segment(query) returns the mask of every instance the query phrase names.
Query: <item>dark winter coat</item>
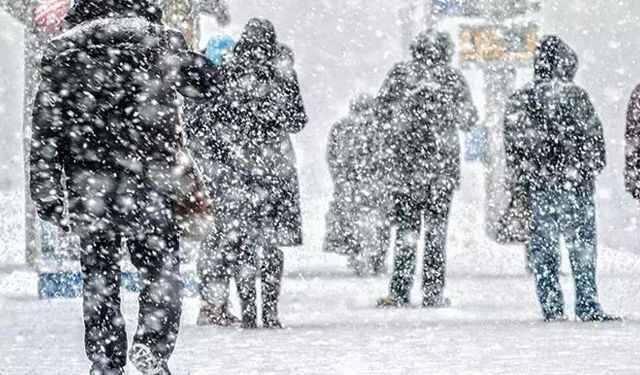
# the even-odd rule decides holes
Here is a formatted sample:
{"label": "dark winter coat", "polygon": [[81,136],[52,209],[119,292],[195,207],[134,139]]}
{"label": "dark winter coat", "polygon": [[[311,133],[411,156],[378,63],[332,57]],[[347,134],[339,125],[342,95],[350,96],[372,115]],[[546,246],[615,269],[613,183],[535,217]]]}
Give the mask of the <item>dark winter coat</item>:
{"label": "dark winter coat", "polygon": [[165,228],[173,225],[173,213],[169,198],[175,181],[172,174],[177,153],[182,146],[177,100],[179,94],[195,98],[211,98],[219,94],[216,82],[216,71],[205,59],[188,51],[180,33],[166,29],[158,23],[160,15],[152,5],[140,0],[114,0],[110,5],[103,1],[80,1],[70,12],[66,21],[70,29],[52,41],[47,48],[42,63],[42,79],[34,106],[32,148],[30,158],[31,194],[43,219],[60,223],[65,200],[72,226],[82,235],[89,231],[125,231],[156,227]]}
{"label": "dark winter coat", "polygon": [[299,184],[296,167],[296,159],[290,135],[303,129],[307,120],[298,82],[293,66],[293,56],[288,48],[276,45],[274,27],[268,22],[253,19],[247,26],[234,50],[232,58],[224,63],[225,78],[227,94],[222,101],[201,106],[193,116],[188,127],[190,141],[198,159],[202,161],[206,178],[212,188],[218,219],[224,222],[240,221],[245,229],[261,240],[280,246],[294,246],[302,244],[302,232]]}
{"label": "dark winter coat", "polygon": [[578,66],[577,54],[565,43],[554,35],[542,39],[536,52],[534,83],[515,93],[508,103],[505,115],[505,141],[508,169],[515,179],[529,184],[533,187],[542,186],[550,182],[567,183],[579,183],[583,181],[591,181],[602,171],[606,164],[606,154],[602,125],[588,94],[573,82]]}
{"label": "dark winter coat", "polygon": [[384,134],[378,127],[379,123],[375,115],[376,99],[368,95],[360,95],[352,101],[349,116],[334,124],[329,139],[327,151],[327,160],[334,185],[333,197],[327,216],[327,232],[324,245],[324,251],[342,254],[352,254],[362,247],[366,223],[375,222],[386,223],[386,206],[385,201],[388,196],[383,156]]}
{"label": "dark winter coat", "polygon": [[507,183],[512,201],[502,219],[500,239],[507,242],[527,240],[531,213],[529,197],[531,189],[542,188],[551,183],[568,184],[580,184],[593,181],[606,165],[606,155],[602,125],[586,92],[573,82],[578,68],[577,54],[565,43],[556,36],[544,37],[539,43],[534,64],[534,81],[514,94],[507,103],[504,120],[504,134],[507,168]]}
{"label": "dark winter coat", "polygon": [[433,194],[446,195],[458,188],[460,183],[460,153],[459,130],[470,130],[477,121],[477,111],[472,102],[469,88],[462,74],[451,66],[450,62],[453,49],[447,35],[438,33],[426,33],[420,35],[412,46],[413,59],[409,62],[398,64],[390,73],[381,90],[379,99],[381,106],[389,108],[380,112],[390,114],[391,129],[386,148],[392,151],[395,184],[394,191],[399,194],[408,196],[419,202],[426,202]]}
{"label": "dark winter coat", "polygon": [[626,188],[636,199],[640,199],[640,85],[634,91],[631,98],[627,114],[626,145],[626,158],[625,181]]}

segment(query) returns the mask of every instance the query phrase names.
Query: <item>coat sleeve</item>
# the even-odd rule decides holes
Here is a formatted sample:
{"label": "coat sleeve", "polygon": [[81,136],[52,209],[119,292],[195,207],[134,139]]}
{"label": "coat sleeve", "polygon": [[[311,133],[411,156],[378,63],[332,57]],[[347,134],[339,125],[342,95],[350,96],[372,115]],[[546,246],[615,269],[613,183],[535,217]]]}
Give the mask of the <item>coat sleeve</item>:
{"label": "coat sleeve", "polygon": [[526,109],[526,103],[522,102],[527,98],[521,93],[515,93],[508,101],[505,110],[503,122],[504,143],[506,155],[507,173],[510,180],[515,181],[521,181],[524,177],[528,160],[527,149],[526,130],[530,121]]}
{"label": "coat sleeve", "polygon": [[625,183],[626,189],[636,198],[640,198],[640,86],[638,86],[632,94],[627,113],[626,136],[626,156]]}
{"label": "coat sleeve", "polygon": [[456,71],[456,76],[454,80],[456,86],[455,89],[454,103],[457,103],[457,113],[455,114],[459,129],[467,132],[472,130],[477,124],[479,120],[477,109],[473,102],[470,88],[462,73]]}
{"label": "coat sleeve", "polygon": [[593,176],[599,175],[606,166],[606,147],[603,126],[594,106],[587,93],[582,89],[579,96],[579,101],[575,106],[581,115],[586,129],[586,136],[582,150],[585,154],[584,159],[588,165],[584,165],[585,171]]}
{"label": "coat sleeve", "polygon": [[38,215],[44,220],[60,224],[63,216],[65,189],[63,182],[64,156],[68,147],[64,127],[63,99],[61,95],[62,89],[53,77],[49,77],[45,73],[39,86],[34,103],[32,123],[32,140],[29,160],[30,166],[30,193],[37,209]]}
{"label": "coat sleeve", "polygon": [[335,183],[340,179],[344,171],[343,164],[340,155],[339,145],[340,143],[341,131],[345,124],[343,119],[335,124],[332,128],[329,138],[326,157],[332,179]]}
{"label": "coat sleeve", "polygon": [[279,115],[279,121],[287,132],[292,133],[297,133],[304,129],[308,121],[304,103],[301,93],[298,79],[296,72],[292,72],[285,77],[281,77],[281,81],[283,97],[278,106],[282,109]]}

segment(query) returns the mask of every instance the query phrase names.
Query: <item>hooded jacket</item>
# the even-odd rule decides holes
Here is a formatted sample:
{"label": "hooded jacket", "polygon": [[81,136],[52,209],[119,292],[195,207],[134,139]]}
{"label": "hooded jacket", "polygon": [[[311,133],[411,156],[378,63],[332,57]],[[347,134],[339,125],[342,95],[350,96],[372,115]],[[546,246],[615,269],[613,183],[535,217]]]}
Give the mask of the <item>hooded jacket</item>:
{"label": "hooded jacket", "polygon": [[[278,45],[273,26],[269,21],[255,19],[249,21],[231,56],[223,64],[226,94],[220,101],[202,104],[190,119],[187,129],[191,147],[201,162],[215,202],[217,218],[224,228],[242,216],[243,229],[259,240],[278,246],[296,246],[302,244],[302,223],[299,185],[296,166],[296,159],[290,135],[303,129],[307,122],[307,118],[294,67],[293,55],[288,48]],[[281,56],[278,51],[288,52]]]}
{"label": "hooded jacket", "polygon": [[411,46],[413,60],[399,64],[391,71],[380,92],[378,101],[384,109],[378,112],[390,114],[390,118],[381,117],[381,121],[390,123],[388,140],[386,148],[391,151],[394,179],[394,191],[406,195],[419,202],[426,202],[431,195],[430,191],[437,191],[442,194],[448,194],[460,186],[460,157],[459,130],[470,130],[477,121],[477,111],[472,102],[469,88],[463,75],[451,66],[453,47],[447,34],[429,31],[419,35]]}
{"label": "hooded jacket", "polygon": [[71,28],[49,43],[42,61],[42,80],[34,104],[32,147],[30,157],[30,190],[41,218],[59,223],[64,209],[68,209],[72,225],[82,236],[94,232],[126,231],[148,228],[168,228],[173,224],[173,214],[169,198],[175,181],[172,172],[178,152],[182,146],[177,94],[193,98],[213,98],[221,94],[217,85],[217,71],[201,57],[188,51],[181,34],[164,28],[158,21],[162,15],[145,1],[121,0],[100,1],[80,0],[69,14],[65,23]]}
{"label": "hooded jacket", "polygon": [[536,50],[534,66],[534,79],[532,84],[517,92],[510,99],[505,112],[504,128],[508,173],[517,185],[543,186],[554,181],[561,183],[569,182],[578,183],[592,181],[602,171],[606,164],[606,153],[602,125],[587,93],[573,82],[578,68],[577,54],[564,42],[556,36],[548,36],[541,39]]}

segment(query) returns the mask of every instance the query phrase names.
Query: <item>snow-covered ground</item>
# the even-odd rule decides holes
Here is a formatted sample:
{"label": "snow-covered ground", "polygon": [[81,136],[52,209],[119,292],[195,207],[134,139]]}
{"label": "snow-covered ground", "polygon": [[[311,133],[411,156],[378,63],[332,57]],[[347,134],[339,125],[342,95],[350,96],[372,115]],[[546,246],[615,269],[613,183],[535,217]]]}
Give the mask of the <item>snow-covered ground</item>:
{"label": "snow-covered ground", "polygon": [[[473,169],[468,170],[465,187],[455,201],[450,239],[448,295],[453,301],[452,308],[430,311],[418,308],[380,311],[374,308],[376,299],[386,294],[388,278],[356,279],[346,270],[343,257],[321,254],[322,224],[320,212],[324,210],[326,200],[306,205],[308,234],[305,248],[287,250],[287,272],[281,305],[282,317],[288,328],[282,331],[245,331],[203,328],[195,326],[198,304],[196,299],[186,299],[183,325],[177,350],[171,362],[176,374],[484,374],[640,374],[640,287],[640,255],[605,246],[601,249],[599,270],[602,301],[608,310],[626,316],[623,324],[582,324],[574,322],[547,324],[540,322],[531,276],[524,274],[522,248],[495,245],[484,237],[482,229],[482,210],[476,209],[478,200],[473,198],[482,179]],[[89,371],[83,350],[83,331],[80,299],[41,301],[35,297],[35,276],[25,271],[0,273],[0,374],[81,374]],[[135,295],[126,295],[125,311],[129,329],[134,330],[136,311]],[[565,289],[571,307],[572,281],[566,276]]]}

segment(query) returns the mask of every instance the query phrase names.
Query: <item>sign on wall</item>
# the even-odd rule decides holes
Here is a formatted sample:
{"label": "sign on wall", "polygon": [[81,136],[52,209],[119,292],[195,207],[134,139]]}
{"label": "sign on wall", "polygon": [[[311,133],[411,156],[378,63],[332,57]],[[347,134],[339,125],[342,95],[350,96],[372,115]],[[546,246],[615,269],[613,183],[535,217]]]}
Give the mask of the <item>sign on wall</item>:
{"label": "sign on wall", "polygon": [[493,25],[485,25],[483,26],[462,26],[460,30],[459,39],[459,51],[461,64],[487,64],[498,63],[527,64],[532,61],[535,50],[538,37],[538,27],[534,25],[514,26],[513,27]]}
{"label": "sign on wall", "polygon": [[524,14],[533,7],[538,7],[538,1],[530,0],[432,0],[432,7],[434,14],[439,16],[460,17],[486,17],[490,16],[507,17],[513,17]]}

